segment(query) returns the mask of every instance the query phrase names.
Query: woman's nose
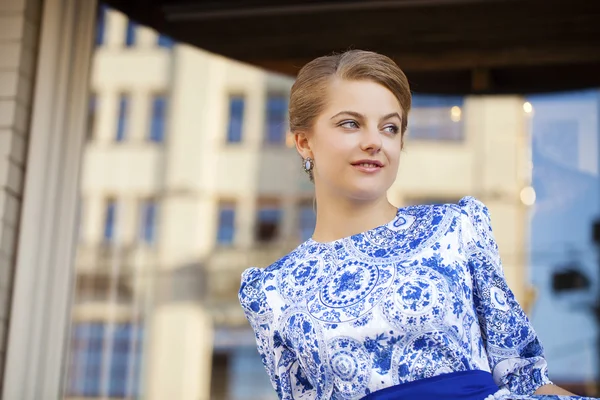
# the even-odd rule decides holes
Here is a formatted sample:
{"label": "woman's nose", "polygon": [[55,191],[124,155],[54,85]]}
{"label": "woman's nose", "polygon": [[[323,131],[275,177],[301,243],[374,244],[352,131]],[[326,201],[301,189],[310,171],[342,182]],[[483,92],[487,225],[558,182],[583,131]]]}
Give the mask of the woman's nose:
{"label": "woman's nose", "polygon": [[361,149],[368,152],[372,153],[376,153],[380,151],[382,146],[382,141],[381,134],[376,126],[372,128],[365,129],[361,138]]}

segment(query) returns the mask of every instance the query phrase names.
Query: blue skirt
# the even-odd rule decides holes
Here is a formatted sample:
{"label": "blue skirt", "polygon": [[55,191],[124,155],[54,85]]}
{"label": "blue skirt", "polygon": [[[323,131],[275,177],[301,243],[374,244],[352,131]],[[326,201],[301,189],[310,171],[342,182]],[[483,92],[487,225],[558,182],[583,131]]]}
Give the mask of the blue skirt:
{"label": "blue skirt", "polygon": [[370,394],[363,398],[363,400],[410,400],[414,399],[425,400],[482,400],[500,390],[493,380],[491,373],[478,370],[455,372],[398,385],[377,391]]}

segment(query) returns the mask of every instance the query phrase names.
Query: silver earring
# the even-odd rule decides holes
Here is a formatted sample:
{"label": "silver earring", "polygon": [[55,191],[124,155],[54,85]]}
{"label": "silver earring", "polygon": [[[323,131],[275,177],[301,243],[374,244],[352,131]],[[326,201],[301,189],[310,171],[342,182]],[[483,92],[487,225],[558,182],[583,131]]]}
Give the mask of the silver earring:
{"label": "silver earring", "polygon": [[308,157],[304,159],[303,160],[303,167],[305,172],[310,175],[312,170],[314,166],[314,162],[312,158]]}

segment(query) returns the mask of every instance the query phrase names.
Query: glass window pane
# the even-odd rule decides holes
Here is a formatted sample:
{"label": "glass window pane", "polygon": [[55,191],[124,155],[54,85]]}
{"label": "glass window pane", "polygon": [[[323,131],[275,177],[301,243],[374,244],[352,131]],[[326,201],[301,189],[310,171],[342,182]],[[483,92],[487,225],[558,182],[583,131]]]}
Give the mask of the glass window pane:
{"label": "glass window pane", "polygon": [[167,105],[167,101],[165,96],[160,95],[154,97],[152,103],[152,111],[150,129],[150,135],[149,139],[154,142],[160,143],[164,141],[166,123]]}
{"label": "glass window pane", "polygon": [[142,206],[142,215],[141,238],[145,243],[151,244],[155,242],[156,236],[156,220],[157,206],[155,202],[151,200],[145,201]]}
{"label": "glass window pane", "polygon": [[598,274],[598,239],[594,234],[600,211],[600,90],[591,90],[530,96],[523,105],[523,111],[528,117],[531,134],[532,188],[526,196],[521,195],[521,200],[529,205],[529,260],[528,273],[532,284],[537,290],[532,322],[546,350],[547,363],[553,366],[553,380],[584,381],[584,375],[595,376],[592,358],[585,358],[590,354],[597,354],[600,350],[597,346],[598,324],[593,312],[588,312],[596,302]]}
{"label": "glass window pane", "polygon": [[279,233],[281,216],[281,210],[278,206],[272,205],[260,206],[257,214],[256,237],[257,241],[262,242],[267,242],[277,239]]}
{"label": "glass window pane", "polygon": [[[107,369],[109,375],[108,386],[108,397],[121,398],[137,394],[139,385],[140,354],[142,350],[142,345],[140,338],[141,325],[129,323],[119,323],[112,325],[105,323],[89,323],[83,322],[74,324],[71,346],[71,366],[68,378],[67,392],[68,396],[82,396],[97,397],[105,395],[102,379],[105,367],[103,363],[109,361],[110,365]],[[104,353],[105,345],[112,342],[110,354]]]}
{"label": "glass window pane", "polygon": [[168,36],[163,34],[159,34],[158,36],[157,43],[158,46],[166,48],[170,48],[169,49],[173,47],[175,42],[172,38]]}
{"label": "glass window pane", "polygon": [[287,106],[287,100],[284,96],[278,95],[270,95],[267,100],[266,111],[266,134],[265,139],[267,143],[276,144],[282,144],[285,142]]}
{"label": "glass window pane", "polygon": [[95,42],[97,46],[101,46],[104,41],[105,29],[107,9],[106,5],[100,4],[98,7],[97,16],[96,35]]}
{"label": "glass window pane", "polygon": [[229,100],[229,118],[227,136],[227,142],[232,143],[238,143],[242,141],[244,113],[245,102],[244,97],[240,96],[231,96]]}
{"label": "glass window pane", "polygon": [[89,99],[87,119],[86,128],[86,139],[89,140],[93,139],[94,135],[95,124],[98,104],[98,99],[96,94],[92,93]]}
{"label": "glass window pane", "polygon": [[109,200],[106,205],[105,213],[104,230],[104,239],[107,241],[113,241],[115,234],[116,212],[117,207],[115,200]]}
{"label": "glass window pane", "polygon": [[97,323],[87,323],[76,323],[73,327],[73,338],[71,344],[71,365],[70,374],[68,377],[67,394],[71,396],[99,396],[101,387],[100,382],[100,375],[99,360],[102,359],[104,331],[104,325]]}
{"label": "glass window pane", "polygon": [[126,131],[128,123],[127,122],[129,110],[128,111],[129,105],[129,97],[126,95],[121,95],[119,101],[118,119],[117,124],[116,141],[120,142],[124,140],[126,136]]}
{"label": "glass window pane", "polygon": [[127,23],[126,31],[125,44],[127,47],[131,47],[135,45],[136,40],[136,36],[137,24],[130,20]]}
{"label": "glass window pane", "polygon": [[459,141],[464,139],[464,128],[463,124],[464,114],[464,101],[463,97],[453,96],[443,96],[415,95],[413,98],[412,109],[409,116],[408,129],[407,134],[411,139],[424,140]]}
{"label": "glass window pane", "polygon": [[233,205],[227,204],[229,205],[222,205],[219,211],[218,227],[217,234],[217,242],[220,244],[229,244],[233,243],[235,231],[235,209]]}

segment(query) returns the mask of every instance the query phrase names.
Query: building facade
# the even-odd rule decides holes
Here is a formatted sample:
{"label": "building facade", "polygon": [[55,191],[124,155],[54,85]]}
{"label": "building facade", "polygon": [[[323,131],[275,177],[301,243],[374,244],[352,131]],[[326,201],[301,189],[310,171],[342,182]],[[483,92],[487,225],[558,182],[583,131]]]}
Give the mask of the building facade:
{"label": "building facade", "polygon": [[[172,41],[112,10],[100,9],[91,74],[91,95],[88,107],[87,136],[81,180],[78,247],[75,264],[77,280],[72,310],[72,325],[64,396],[70,400],[96,397],[166,399],[251,399],[274,398],[254,346],[254,338],[236,299],[242,270],[250,266],[265,267],[311,236],[314,225],[313,188],[301,168],[300,159],[287,132],[287,99],[294,79],[254,68]],[[398,178],[388,195],[394,205],[455,202],[465,195],[476,195],[490,207],[509,285],[523,303],[530,300],[526,268],[527,230],[531,167],[529,148],[529,116],[520,97],[449,97],[416,95]]]}

